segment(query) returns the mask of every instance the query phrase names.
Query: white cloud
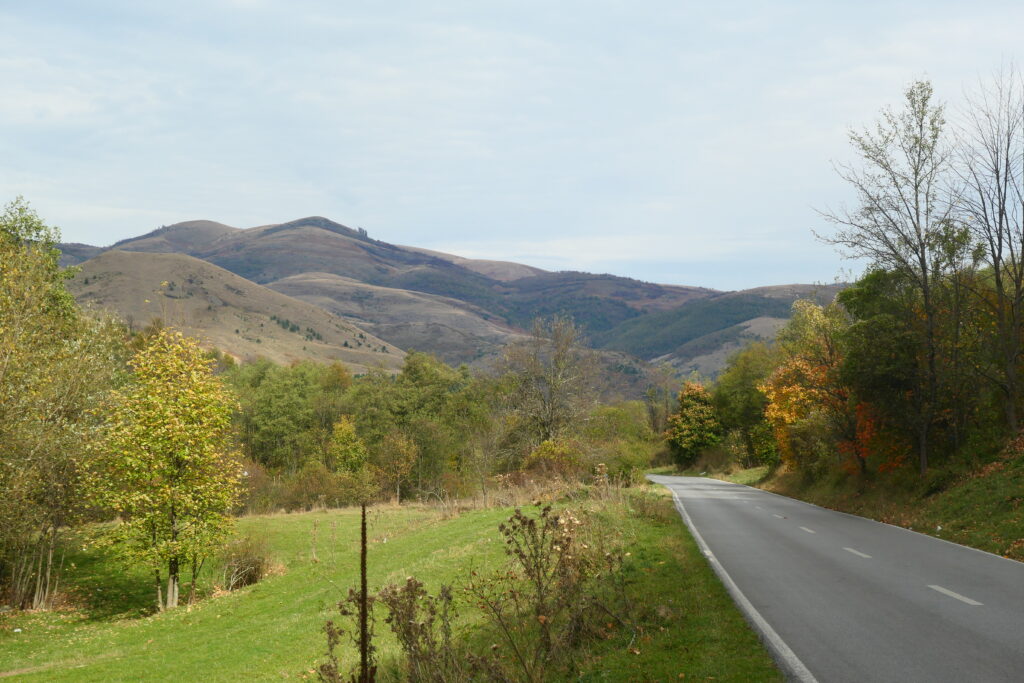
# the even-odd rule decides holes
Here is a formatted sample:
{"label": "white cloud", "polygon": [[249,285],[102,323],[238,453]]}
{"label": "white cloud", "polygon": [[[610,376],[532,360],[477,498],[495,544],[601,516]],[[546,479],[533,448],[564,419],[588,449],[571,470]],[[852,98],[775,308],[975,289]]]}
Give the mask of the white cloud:
{"label": "white cloud", "polygon": [[700,277],[765,280],[836,266],[809,234],[821,222],[809,207],[840,203],[848,194],[828,164],[847,155],[845,129],[871,120],[882,105],[898,102],[903,84],[927,72],[946,99],[955,100],[962,85],[1017,54],[1024,9],[1008,3],[875,2],[862,6],[806,2],[714,4],[541,3],[399,2],[389,4],[231,0],[158,5],[102,0],[84,8],[60,0],[0,9],[0,186],[23,193],[77,241],[105,243],[167,223],[205,217],[245,227],[315,213],[366,228],[381,239],[445,249],[482,258],[511,258],[551,268],[614,269],[635,276],[678,262]]}

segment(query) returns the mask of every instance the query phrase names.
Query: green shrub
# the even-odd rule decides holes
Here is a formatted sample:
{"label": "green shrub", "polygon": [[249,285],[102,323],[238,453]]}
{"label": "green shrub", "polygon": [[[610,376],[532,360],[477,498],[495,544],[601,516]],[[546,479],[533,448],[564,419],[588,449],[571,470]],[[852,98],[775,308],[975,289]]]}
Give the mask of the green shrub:
{"label": "green shrub", "polygon": [[551,439],[543,442],[532,451],[523,462],[522,469],[550,476],[574,477],[580,474],[584,467],[584,461],[581,443],[571,439]]}

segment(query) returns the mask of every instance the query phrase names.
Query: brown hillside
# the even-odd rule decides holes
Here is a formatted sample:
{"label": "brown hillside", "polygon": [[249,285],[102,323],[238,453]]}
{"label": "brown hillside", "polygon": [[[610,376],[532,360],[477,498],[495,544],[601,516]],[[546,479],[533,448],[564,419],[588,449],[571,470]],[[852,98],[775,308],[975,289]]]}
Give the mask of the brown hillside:
{"label": "brown hillside", "polygon": [[[238,230],[214,221],[191,221],[168,226],[116,245],[121,251],[187,254],[339,316],[397,347],[431,352],[451,363],[484,361],[531,326],[534,317],[571,316],[595,347],[714,374],[731,351],[752,338],[770,338],[779,321],[789,317],[791,300],[812,295],[822,301],[833,298],[838,285],[787,285],[724,293],[704,288],[657,284],[606,274],[546,271],[521,264],[465,258],[421,248],[396,246],[371,238],[364,229],[354,229],[320,216]],[[69,262],[91,256],[98,248],[67,244]],[[220,343],[237,345],[247,354],[267,352],[222,335]],[[167,269],[158,280],[182,281],[182,277]],[[236,326],[229,323],[222,326],[233,333]],[[756,323],[771,320],[770,329]],[[152,313],[139,311],[145,320]],[[278,354],[285,353],[284,339]]]}
{"label": "brown hillside", "polygon": [[77,243],[63,243],[59,245],[61,255],[59,263],[61,267],[74,266],[98,255],[104,251],[103,248]]}
{"label": "brown hillside", "polygon": [[529,265],[506,261],[467,258],[423,248],[403,246],[401,248],[437,257],[468,269],[498,281],[508,282],[549,272]]}
{"label": "brown hillside", "polygon": [[156,317],[211,346],[246,360],[262,356],[281,364],[301,360],[340,361],[358,373],[373,367],[381,367],[393,371],[401,365],[405,352],[325,310],[258,285],[204,261],[181,254],[161,254],[110,250],[84,263],[69,287],[80,303],[104,308],[114,312],[138,329]]}
{"label": "brown hillside", "polygon": [[160,228],[145,235],[120,241],[110,248],[126,251],[138,251],[160,253],[183,253],[191,255],[211,247],[220,240],[226,239],[242,231],[217,222],[205,220],[183,222]]}
{"label": "brown hillside", "polygon": [[318,306],[353,321],[362,328],[402,348],[431,351],[449,363],[469,363],[494,354],[505,344],[520,336],[500,320],[476,306],[451,298],[393,288],[370,285],[329,273],[304,273],[270,283],[266,287]]}

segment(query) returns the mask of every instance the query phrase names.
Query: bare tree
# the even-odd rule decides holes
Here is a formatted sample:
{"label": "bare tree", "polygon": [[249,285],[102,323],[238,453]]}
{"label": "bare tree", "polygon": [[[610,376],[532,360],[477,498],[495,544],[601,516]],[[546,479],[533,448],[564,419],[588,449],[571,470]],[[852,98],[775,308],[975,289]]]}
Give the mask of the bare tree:
{"label": "bare tree", "polygon": [[1024,225],[1024,84],[1015,66],[1001,69],[990,84],[981,84],[970,99],[960,131],[959,170],[966,188],[961,201],[966,213],[967,224],[974,238],[984,250],[984,259],[991,270],[991,282],[976,298],[992,317],[996,332],[993,348],[997,355],[995,373],[986,373],[1004,394],[1006,423],[1014,433],[1019,429],[1018,409],[1020,397],[1018,370],[1024,339]]}
{"label": "bare tree", "polygon": [[548,320],[535,320],[531,337],[524,342],[507,347],[500,366],[510,384],[512,405],[537,443],[560,436],[581,419],[592,404],[595,396],[596,358],[594,352],[581,346],[581,331],[571,319],[556,316]]}
{"label": "bare tree", "polygon": [[825,211],[822,216],[839,227],[834,236],[823,239],[839,247],[851,257],[866,258],[876,267],[901,274],[914,284],[920,296],[924,323],[924,362],[921,391],[917,392],[917,443],[921,473],[928,466],[929,434],[934,415],[938,390],[937,357],[938,353],[936,288],[941,280],[944,261],[943,247],[953,223],[951,149],[946,141],[943,105],[933,102],[933,87],[928,81],[916,81],[906,89],[904,107],[900,110],[884,109],[874,128],[850,132],[850,141],[860,159],[860,166],[838,165],[837,171],[856,191],[859,205],[855,210]]}

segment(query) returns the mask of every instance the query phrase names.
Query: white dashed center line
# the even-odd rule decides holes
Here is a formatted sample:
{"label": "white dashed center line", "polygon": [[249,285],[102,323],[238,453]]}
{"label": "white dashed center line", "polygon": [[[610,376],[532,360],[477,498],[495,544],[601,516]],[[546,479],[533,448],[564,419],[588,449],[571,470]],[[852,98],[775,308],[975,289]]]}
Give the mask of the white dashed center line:
{"label": "white dashed center line", "polygon": [[938,592],[970,605],[977,606],[983,605],[984,604],[974,600],[938,585],[928,585],[928,587]]}
{"label": "white dashed center line", "polygon": [[814,534],[817,533],[813,530],[809,528],[803,526],[799,527],[799,528],[810,534]]}
{"label": "white dashed center line", "polygon": [[872,556],[861,552],[855,549],[848,547],[844,547],[843,549],[851,553],[860,557],[870,559]]}
{"label": "white dashed center line", "polygon": [[779,519],[784,519],[784,516],[778,514],[774,514],[773,512],[773,516]]}

